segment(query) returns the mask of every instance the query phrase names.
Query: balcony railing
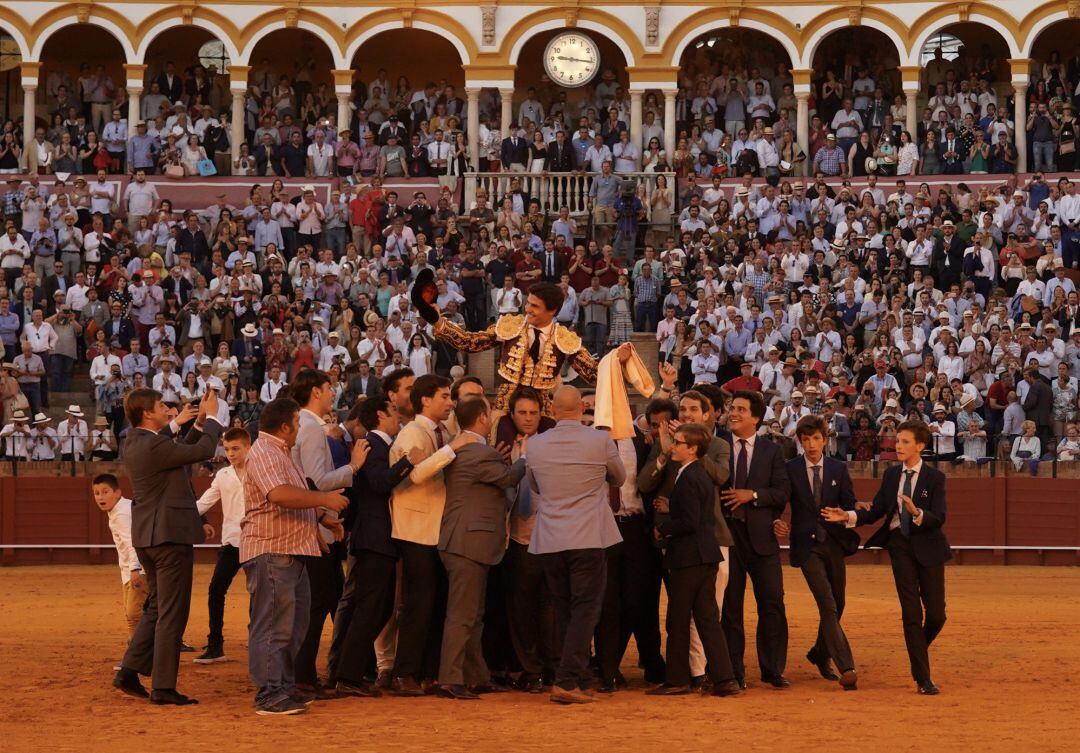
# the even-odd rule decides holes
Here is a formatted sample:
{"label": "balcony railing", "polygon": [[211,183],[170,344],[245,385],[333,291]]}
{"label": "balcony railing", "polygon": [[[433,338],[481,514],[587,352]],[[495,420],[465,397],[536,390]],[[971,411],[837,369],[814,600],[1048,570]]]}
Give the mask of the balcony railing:
{"label": "balcony railing", "polygon": [[[522,189],[531,199],[537,199],[544,213],[556,214],[563,205],[567,206],[572,216],[580,217],[587,214],[590,189],[596,173],[555,173],[471,172],[464,175],[464,208],[466,213],[474,206],[478,191],[486,192],[489,207],[497,210],[499,201],[509,192],[511,181],[516,178],[520,180]],[[616,174],[621,177],[645,184],[647,197],[655,189],[658,175],[664,175],[670,188],[675,189],[675,173],[634,172]]]}

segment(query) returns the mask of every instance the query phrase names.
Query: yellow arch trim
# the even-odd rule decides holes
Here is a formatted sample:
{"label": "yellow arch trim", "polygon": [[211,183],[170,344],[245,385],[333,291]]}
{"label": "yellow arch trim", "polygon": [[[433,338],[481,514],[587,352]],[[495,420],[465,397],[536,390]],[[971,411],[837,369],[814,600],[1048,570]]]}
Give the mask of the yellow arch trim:
{"label": "yellow arch trim", "polygon": [[[471,60],[475,62],[480,53],[472,34],[461,22],[446,14],[426,9],[416,8],[411,17],[413,22],[426,23],[443,29],[451,36],[455,37],[467,51]],[[402,11],[395,9],[387,9],[366,16],[348,29],[342,43],[342,52],[346,53],[357,38],[376,27],[391,22],[403,22]],[[426,29],[419,30],[447,39],[436,32]]]}
{"label": "yellow arch trim", "polygon": [[[726,7],[719,7],[702,10],[688,17],[681,22],[670,32],[662,49],[661,58],[671,62],[676,49],[693,30],[710,22],[717,22],[717,28],[741,28],[730,23],[731,17],[730,9]],[[784,17],[768,11],[752,8],[744,8],[740,7],[738,17],[740,21],[745,20],[756,21],[773,28],[787,39],[793,47],[802,50],[800,42],[801,33],[794,25]],[[745,29],[769,36],[768,32],[754,28]],[[790,60],[790,67],[797,67],[798,60]],[[778,43],[788,52],[784,42],[778,39]],[[672,63],[677,65],[678,61]]]}

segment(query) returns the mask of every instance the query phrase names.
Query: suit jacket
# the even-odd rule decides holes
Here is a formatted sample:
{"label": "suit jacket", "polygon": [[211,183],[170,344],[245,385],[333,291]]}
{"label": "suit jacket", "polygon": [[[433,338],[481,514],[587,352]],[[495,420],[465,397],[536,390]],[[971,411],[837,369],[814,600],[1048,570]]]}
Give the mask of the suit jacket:
{"label": "suit jacket", "polygon": [[805,457],[800,456],[787,462],[787,469],[791,484],[791,507],[790,564],[794,567],[801,567],[808,558],[815,545],[822,542],[820,538],[822,533],[838,542],[846,555],[854,554],[859,548],[860,542],[858,534],[842,524],[823,522],[819,511],[825,507],[838,507],[847,511],[854,511],[856,501],[852,482],[846,463],[827,457],[822,460],[822,499],[820,507],[814,500]]}
{"label": "suit jacket", "polygon": [[170,103],[170,107],[177,101],[183,99],[184,89],[184,82],[180,76],[176,74],[173,75],[171,84],[166,74],[163,71],[156,80],[159,86],[160,93],[166,96]]}
{"label": "suit jacket", "polygon": [[722,555],[714,533],[714,501],[718,495],[710,476],[699,461],[694,461],[684,468],[675,483],[669,498],[670,515],[659,527],[660,534],[667,538],[664,566],[669,569],[673,569],[723,561]]}
{"label": "suit jacket", "polygon": [[554,275],[548,273],[548,263],[547,252],[545,249],[537,258],[541,265],[542,279],[545,282],[557,283],[561,281],[561,276],[566,272],[566,260],[562,253],[558,251],[553,251],[553,257]]}
{"label": "suit jacket", "polygon": [[519,164],[526,165],[528,162],[528,145],[525,139],[519,136],[515,136],[504,138],[501,142],[500,153],[501,163],[504,168],[511,164]]}
{"label": "suit jacket", "polygon": [[403,457],[394,464],[390,465],[390,445],[379,435],[369,431],[366,438],[370,447],[369,454],[347,493],[355,515],[348,548],[353,555],[361,551],[370,551],[396,558],[397,553],[391,539],[392,529],[390,507],[390,502],[394,487],[401,483],[413,468],[407,457]]}
{"label": "suit jacket", "polygon": [[294,460],[314,488],[321,491],[331,491],[351,486],[353,479],[353,472],[348,464],[335,469],[324,423],[310,411],[301,410],[299,414],[299,427],[297,437],[291,451]]}
{"label": "suit jacket", "polygon": [[[755,441],[754,449],[747,475],[746,488],[757,492],[759,498],[742,506],[746,514],[746,524],[751,545],[756,553],[763,556],[779,552],[779,545],[773,531],[773,523],[780,515],[788,501],[790,490],[790,485],[782,450],[778,445],[759,435]],[[733,486],[735,477],[735,465],[737,461],[737,439],[733,439],[731,455],[730,478]],[[725,518],[732,519],[732,508],[724,507]]]}
{"label": "suit jacket", "polygon": [[528,552],[539,554],[581,549],[606,549],[622,540],[609,503],[609,485],[620,487],[625,481],[625,470],[615,444],[609,434],[571,420],[561,420],[549,431],[530,438],[527,450],[528,478],[536,512],[536,519]]}
{"label": "suit jacket", "polygon": [[[26,165],[28,173],[37,173],[40,166],[38,159],[38,152],[36,139],[33,139],[29,148],[24,148],[23,153],[23,159]],[[50,156],[55,150],[55,146],[47,140],[41,143]],[[47,172],[52,173],[51,160]]]}
{"label": "suit jacket", "polygon": [[194,493],[188,475],[188,465],[210,459],[214,456],[222,426],[213,420],[207,420],[203,433],[191,431],[183,442],[176,441],[168,428],[156,433],[140,428],[132,428],[125,439],[123,450],[124,464],[133,487],[132,520],[132,544],[136,547],[150,547],[168,543],[192,545],[202,543],[205,539]]}
{"label": "suit jacket", "polygon": [[547,148],[546,169],[550,172],[570,172],[576,169],[574,149],[570,141],[565,141],[561,146],[556,140],[549,143]]}
{"label": "suit jacket", "polygon": [[[439,542],[440,529],[446,494],[443,470],[455,458],[450,452],[438,449],[434,430],[418,417],[403,427],[395,439],[390,452],[390,463],[396,463],[415,448],[419,448],[426,454],[426,459],[416,466],[394,489],[391,506],[392,520],[392,534],[395,539],[436,547]],[[446,440],[451,435],[447,431]]]}
{"label": "suit jacket", "polygon": [[837,433],[836,440],[836,457],[841,460],[846,460],[850,442],[851,431],[848,419],[840,413],[834,413],[835,428]]}
{"label": "suit jacket", "polygon": [[[730,445],[725,439],[714,437],[705,458],[700,459],[700,464],[712,481],[714,492],[714,502],[713,517],[715,538],[720,546],[732,546],[734,542],[729,529],[725,521],[718,491],[728,483],[730,468]],[[656,461],[661,451],[659,442],[655,442],[645,464],[638,472],[638,486],[643,495],[650,495],[648,508],[651,512],[651,500],[657,496],[664,496],[670,499],[675,483],[678,466],[670,461],[666,463],[662,469],[658,469]]]}
{"label": "suit jacket", "polygon": [[373,373],[369,373],[366,389],[361,390],[361,380],[359,376],[353,376],[349,383],[349,388],[354,394],[361,395],[368,397],[375,397],[381,394],[381,381]]}
{"label": "suit jacket", "polygon": [[[942,280],[949,271],[958,278],[962,275],[963,256],[965,245],[958,236],[954,234],[951,240],[947,243],[944,237],[939,238],[935,241],[932,254],[932,264],[936,280]],[[948,259],[948,267],[945,266]]]}
{"label": "suit jacket", "polygon": [[[43,284],[46,301],[52,305],[56,291],[60,290],[60,278],[63,276],[58,276],[54,274],[46,277]],[[66,284],[69,288],[74,282],[65,279]]]}
{"label": "suit jacket", "polygon": [[111,317],[105,321],[102,329],[105,333],[106,339],[110,341],[115,336],[118,338],[121,348],[125,350],[129,350],[130,340],[137,335],[133,323],[129,318],[125,317],[115,321]]}
{"label": "suit jacket", "polygon": [[[921,526],[912,524],[910,537],[915,556],[921,565],[928,567],[939,565],[952,559],[951,550],[942,529],[946,518],[945,474],[924,462],[911,497],[916,506],[924,512]],[[856,511],[856,525],[869,525],[884,517],[884,522],[865,544],[866,548],[876,547],[887,548],[891,534],[890,523],[898,508],[898,493],[900,489],[902,466],[897,465],[889,468],[884,472],[881,485],[873,501],[871,509]]]}
{"label": "suit jacket", "polygon": [[446,499],[442,517],[438,548],[485,565],[494,565],[501,561],[506,550],[508,537],[507,516],[509,500],[505,490],[516,486],[525,474],[525,459],[520,457],[512,466],[508,466],[499,452],[485,443],[475,443],[462,448],[453,462],[444,469]]}
{"label": "suit jacket", "polygon": [[1052,389],[1042,378],[1037,378],[1030,386],[1023,402],[1023,407],[1027,418],[1034,421],[1040,427],[1052,426],[1053,393]]}

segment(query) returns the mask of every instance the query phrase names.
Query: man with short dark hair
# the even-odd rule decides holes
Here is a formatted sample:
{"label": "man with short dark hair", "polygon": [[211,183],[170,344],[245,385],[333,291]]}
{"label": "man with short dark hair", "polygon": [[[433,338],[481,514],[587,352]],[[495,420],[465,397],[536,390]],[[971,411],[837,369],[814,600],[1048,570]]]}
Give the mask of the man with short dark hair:
{"label": "man with short dark hair", "polygon": [[[840,622],[844,610],[846,583],[845,557],[855,553],[859,545],[859,538],[849,528],[825,521],[825,507],[854,511],[856,501],[846,463],[824,456],[828,431],[826,421],[820,416],[808,415],[799,420],[795,432],[804,454],[787,462],[787,469],[791,484],[791,524],[775,520],[774,527],[779,535],[790,537],[790,565],[801,569],[817,605],[819,613],[819,625],[816,642],[806,656],[825,680],[839,681],[844,690],[855,690],[857,678],[851,650]],[[830,659],[840,673],[839,678],[830,667]]]}
{"label": "man with short dark hair", "polygon": [[734,394],[728,416],[728,427],[732,434],[732,486],[720,493],[734,542],[731,549],[729,582],[724,595],[722,622],[736,678],[745,688],[745,669],[743,657],[745,647],[744,604],[747,576],[752,581],[758,614],[757,635],[758,661],[763,682],[777,688],[787,688],[790,684],[783,674],[786,663],[788,629],[783,596],[783,581],[778,545],[773,529],[773,521],[778,518],[789,498],[790,485],[781,448],[757,433],[765,412],[764,400],[759,392],[738,391]]}
{"label": "man with short dark hair", "polygon": [[251,595],[249,633],[249,670],[257,690],[255,701],[256,715],[290,715],[302,713],[316,696],[296,687],[294,666],[308,627],[310,592],[305,563],[320,555],[319,526],[328,527],[336,541],[344,534],[339,519],[328,512],[341,513],[348,504],[346,497],[337,491],[312,491],[290,450],[299,432],[299,405],[293,400],[282,397],[268,403],[260,413],[260,433],[248,455],[244,480],[245,516],[240,541],[240,556]]}
{"label": "man with short dark hair", "polygon": [[[222,427],[217,420],[217,391],[206,391],[197,409],[190,403],[173,422],[159,391],[138,388],[127,395],[123,406],[131,427],[123,447],[125,468],[133,488],[132,541],[146,576],[149,594],[144,611],[112,684],[127,695],[148,699],[156,705],[190,705],[198,702],[175,691],[182,637],[189,615],[194,558],[193,545],[204,543],[205,535],[188,474],[188,465],[213,458]],[[182,442],[173,441],[179,427],[194,418],[193,433]],[[153,689],[149,695],[138,680],[140,674],[152,677]]]}
{"label": "man with short dark hair", "polygon": [[835,507],[824,509],[823,517],[827,522],[846,524],[849,528],[886,520],[867,541],[866,548],[879,547],[888,549],[902,614],[903,628],[912,674],[922,695],[937,695],[940,691],[931,678],[928,649],[945,624],[945,563],[953,557],[942,527],[946,520],[945,473],[922,462],[922,454],[931,441],[930,429],[920,420],[907,420],[898,426],[896,432],[896,454],[900,463],[885,470],[880,487],[869,509],[850,511]]}
{"label": "man with short dark hair", "polygon": [[392,690],[399,695],[416,696],[425,694],[421,683],[435,680],[438,673],[438,658],[446,596],[446,582],[437,547],[446,492],[442,470],[455,459],[457,450],[477,440],[473,434],[461,434],[452,440],[444,423],[453,407],[450,395],[450,379],[429,373],[415,379],[410,392],[414,419],[399,432],[390,450],[389,463],[394,464],[404,457],[416,458],[416,463],[406,478],[394,487],[391,505],[393,539],[401,559],[402,599],[400,612],[398,648],[393,669]]}

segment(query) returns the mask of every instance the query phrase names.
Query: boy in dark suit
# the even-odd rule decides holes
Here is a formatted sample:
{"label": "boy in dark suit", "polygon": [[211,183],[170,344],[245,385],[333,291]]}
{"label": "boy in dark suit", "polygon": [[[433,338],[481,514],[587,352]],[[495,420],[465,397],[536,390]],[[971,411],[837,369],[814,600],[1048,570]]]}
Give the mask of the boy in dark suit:
{"label": "boy in dark suit", "polygon": [[867,542],[865,546],[886,548],[889,552],[896,587],[901,606],[904,634],[912,672],[921,695],[936,695],[940,691],[931,678],[928,649],[946,622],[944,564],[953,557],[942,527],[946,519],[945,474],[923,463],[921,454],[931,441],[930,429],[919,420],[909,420],[898,425],[896,437],[896,452],[901,464],[885,470],[880,488],[870,508],[850,512],[837,507],[825,508],[823,515],[828,522],[844,523],[849,527],[870,524],[882,519],[886,520]]}
{"label": "boy in dark suit", "polygon": [[650,695],[682,695],[690,692],[690,618],[694,618],[707,660],[707,669],[713,684],[712,695],[727,696],[739,694],[740,688],[735,679],[724,635],[720,625],[715,582],[722,555],[715,534],[714,508],[715,488],[710,477],[698,460],[708,452],[712,437],[705,425],[685,424],[676,431],[671,451],[671,460],[679,465],[678,475],[667,504],[659,497],[653,504],[671,514],[655,529],[656,538],[666,540],[664,566],[668,569],[667,656],[665,683],[645,692]]}
{"label": "boy in dark suit", "polygon": [[[779,535],[790,535],[790,565],[801,569],[819,609],[819,626],[816,643],[806,655],[826,680],[839,680],[844,690],[855,690],[857,678],[851,650],[840,623],[845,603],[846,574],[844,558],[856,552],[860,543],[857,534],[840,523],[825,523],[822,511],[826,507],[854,511],[856,501],[846,463],[823,456],[827,440],[827,424],[821,416],[809,415],[800,419],[796,427],[796,436],[804,451],[804,455],[788,461],[787,468],[791,484],[791,524],[776,521],[775,527]],[[840,678],[830,669],[830,658],[840,672]]]}
{"label": "boy in dark suit", "polygon": [[343,599],[334,620],[335,629],[330,652],[339,659],[329,669],[339,695],[362,697],[378,697],[382,693],[365,679],[373,670],[373,643],[389,620],[394,606],[397,552],[391,538],[390,498],[394,487],[404,479],[423,458],[423,452],[415,448],[391,466],[389,462],[390,447],[400,428],[399,415],[385,396],[365,398],[360,409],[358,420],[367,430],[369,453],[347,493],[356,510],[349,543],[350,553],[356,559],[350,574],[355,591],[349,604]]}

